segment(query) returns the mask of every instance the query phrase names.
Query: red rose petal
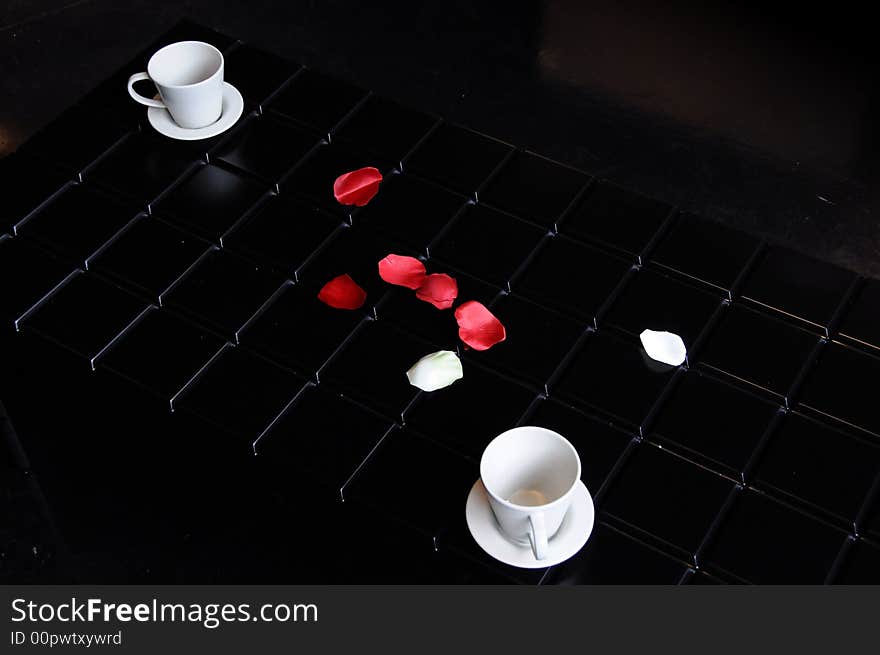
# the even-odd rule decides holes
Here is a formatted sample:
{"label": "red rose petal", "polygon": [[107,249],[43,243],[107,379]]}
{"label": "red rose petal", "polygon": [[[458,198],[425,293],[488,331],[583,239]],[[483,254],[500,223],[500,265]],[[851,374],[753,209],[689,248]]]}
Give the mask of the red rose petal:
{"label": "red rose petal", "polygon": [[365,167],[357,170],[345,173],[335,180],[333,188],[335,197],[338,202],[345,205],[365,206],[378,192],[379,185],[383,178],[379,170],[373,167]]}
{"label": "red rose petal", "polygon": [[506,330],[500,321],[483,305],[476,301],[468,301],[459,306],[455,311],[455,317],[459,326],[459,336],[464,343],[476,350],[483,351],[506,339]]}
{"label": "red rose petal", "polygon": [[419,260],[413,257],[389,254],[378,263],[380,277],[385,281],[391,284],[401,286],[415,290],[422,286],[426,277],[426,270],[424,264]]}
{"label": "red rose petal", "polygon": [[430,303],[439,309],[447,309],[451,307],[458,294],[458,286],[456,280],[448,275],[442,273],[426,275],[422,284],[416,291],[416,296],[420,299]]}
{"label": "red rose petal", "polygon": [[365,302],[367,295],[365,291],[347,274],[343,274],[329,281],[323,286],[318,295],[318,299],[330,306],[339,309],[344,309],[353,310],[362,307]]}

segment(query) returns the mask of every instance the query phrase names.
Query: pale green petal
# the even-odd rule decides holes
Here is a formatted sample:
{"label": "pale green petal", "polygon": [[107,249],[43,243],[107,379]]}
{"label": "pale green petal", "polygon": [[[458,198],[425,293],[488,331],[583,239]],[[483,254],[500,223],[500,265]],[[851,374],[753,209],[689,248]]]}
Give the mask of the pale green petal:
{"label": "pale green petal", "polygon": [[425,391],[434,391],[448,386],[457,380],[463,378],[463,371],[460,359],[454,351],[441,350],[422,357],[406,373],[411,385]]}

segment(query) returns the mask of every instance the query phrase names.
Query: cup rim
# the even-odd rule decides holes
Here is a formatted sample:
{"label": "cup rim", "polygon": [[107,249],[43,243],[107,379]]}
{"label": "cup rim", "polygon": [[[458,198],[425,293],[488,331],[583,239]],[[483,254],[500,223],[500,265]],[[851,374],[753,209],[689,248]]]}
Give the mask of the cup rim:
{"label": "cup rim", "polygon": [[[192,88],[210,82],[223,69],[225,61],[222,52],[210,43],[194,40],[185,40],[168,44],[156,51],[150,58],[147,64],[147,73],[153,82],[166,88],[173,88],[177,89],[188,88]],[[214,72],[207,77],[197,82],[189,84],[167,84],[156,78],[151,71],[154,59],[165,50],[174,47],[187,44],[196,44],[200,46],[205,46],[215,52],[219,58],[219,64]]]}
{"label": "cup rim", "polygon": [[[581,479],[582,469],[580,458],[573,444],[558,432],[540,426],[524,425],[509,429],[499,434],[489,442],[483,452],[480,462],[480,479],[487,493],[497,502],[506,507],[519,511],[531,512],[548,510],[568,499],[574,491]],[[566,445],[574,456],[577,463],[577,470],[574,481],[566,492],[551,502],[540,505],[522,505],[511,502],[498,496],[486,485],[484,471],[485,453],[493,443],[513,432],[527,430],[538,430],[551,435]]]}

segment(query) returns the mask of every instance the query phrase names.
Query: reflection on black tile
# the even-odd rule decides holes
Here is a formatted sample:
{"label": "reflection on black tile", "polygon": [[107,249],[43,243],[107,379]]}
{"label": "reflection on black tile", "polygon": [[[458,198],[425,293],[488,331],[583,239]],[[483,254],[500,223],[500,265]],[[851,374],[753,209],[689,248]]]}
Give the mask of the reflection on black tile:
{"label": "reflection on black tile", "polygon": [[643,443],[632,454],[615,480],[604,502],[605,511],[650,536],[678,550],[682,556],[693,559],[734,485],[723,478],[647,443]]}
{"label": "reflection on black tile", "polygon": [[409,384],[406,371],[422,357],[434,351],[435,347],[410,337],[383,321],[367,321],[342,350],[326,367],[322,373],[321,380],[341,390],[347,395],[372,407],[393,418],[399,417],[419,391]]}
{"label": "reflection on black tile", "polygon": [[224,80],[239,90],[247,101],[259,105],[281,86],[286,80],[298,70],[299,66],[280,57],[249,45],[241,45],[225,57],[224,66]]}
{"label": "reflection on black tile", "polygon": [[547,428],[559,433],[573,444],[581,458],[582,470],[581,479],[594,497],[602,487],[612,469],[631,440],[630,435],[613,427],[608,423],[589,416],[553,400],[548,399],[540,402],[532,413],[523,420],[523,425],[532,425]]}
{"label": "reflection on black tile", "polygon": [[511,151],[511,146],[464,128],[444,123],[404,162],[405,169],[417,175],[425,177],[464,194],[473,195],[487,180],[492,173]]}
{"label": "reflection on black tile", "polygon": [[41,241],[49,247],[73,259],[80,265],[84,265],[85,260],[134,219],[138,212],[136,207],[122,203],[97,191],[90,186],[77,184],[72,186],[16,229],[19,234]]}
{"label": "reflection on black tile", "polygon": [[92,180],[124,194],[143,205],[148,205],[192,164],[200,158],[198,152],[191,142],[174,141],[148,132],[142,132],[128,138],[85,174],[86,180]]}
{"label": "reflection on black tile", "polygon": [[383,182],[380,193],[358,213],[357,221],[423,253],[427,253],[428,246],[463,206],[466,198],[435,185],[405,174],[392,174]]}
{"label": "reflection on black tile", "polygon": [[24,326],[54,340],[90,360],[95,356],[145,309],[147,304],[90,274],[81,274],[74,277],[24,320]]}
{"label": "reflection on black tile", "polygon": [[748,583],[763,584],[822,584],[826,577],[844,541],[844,534],[806,515],[789,508],[757,492],[747,490],[740,493],[731,510],[716,534],[704,560],[707,568],[728,573]]}
{"label": "reflection on black tile", "polygon": [[605,332],[597,332],[588,337],[584,346],[567,366],[557,386],[559,397],[574,404],[599,411],[615,420],[637,428],[642,426],[660,395],[670,380],[676,368],[649,359],[636,339],[623,339],[611,336]]}
{"label": "reflection on black tile", "polygon": [[725,373],[776,394],[785,399],[797,375],[808,359],[818,340],[813,334],[788,325],[783,322],[739,305],[731,305],[720,323],[710,336],[700,358],[704,363]]}
{"label": "reflection on black tile", "polygon": [[153,217],[145,216],[140,218],[115,241],[89,261],[89,268],[117,278],[122,282],[148,294],[156,303],[161,294],[192,265],[210,247],[207,243],[189,235]]}
{"label": "reflection on black tile", "polygon": [[743,297],[821,328],[824,333],[848,289],[857,278],[854,273],[827,263],[819,261],[788,249],[774,246],[767,249],[760,261],[745,282],[742,291]]}
{"label": "reflection on black tile", "polygon": [[740,478],[755,449],[777,412],[777,405],[692,369],[685,374],[661,409],[656,421],[651,428],[649,437],[687,458],[697,460],[717,471]]}
{"label": "reflection on black tile", "polygon": [[863,353],[852,348],[831,342],[824,348],[817,366],[809,376],[803,390],[801,403],[817,411],[869,431],[880,434],[880,415],[876,412],[877,391],[876,383],[880,378],[880,359]]}
{"label": "reflection on black tile", "polygon": [[154,309],[140,320],[99,359],[100,365],[125,377],[169,400],[200,370],[223,345],[224,341],[172,316],[165,310]]}
{"label": "reflection on black tile", "polygon": [[360,313],[332,308],[317,299],[315,292],[304,285],[287,286],[281,294],[241,335],[242,344],[257,351],[281,365],[292,369],[308,377],[314,377],[335,351],[353,331],[362,318]]}
{"label": "reflection on black tile", "polygon": [[[356,208],[352,205],[341,205],[334,196],[334,182],[340,175],[365,167],[374,167],[386,174],[390,166],[385,162],[377,161],[368,155],[356,152],[338,144],[324,145],[314,150],[302,164],[284,181],[282,188],[285,192],[292,191],[307,197],[327,210],[347,218]],[[383,192],[380,186],[379,195]]]}
{"label": "reflection on black tile", "polygon": [[339,220],[294,197],[273,195],[261,207],[229,236],[223,240],[223,246],[266,264],[285,277],[295,280],[297,272],[313,252],[330,237],[339,226]]}
{"label": "reflection on black tile", "polygon": [[468,492],[479,475],[477,464],[405,430],[399,429],[390,433],[344,492],[346,497],[369,503],[384,512],[388,512],[431,536],[435,535],[452,522],[452,518],[464,513],[464,507]]}
{"label": "reflection on black tile", "polygon": [[465,361],[463,365],[464,377],[446,388],[423,394],[418,403],[407,412],[405,419],[408,426],[464,454],[478,459],[485,447],[495,436],[515,426],[535,398],[535,394],[526,388],[495,375]]}
{"label": "reflection on black tile", "polygon": [[852,544],[848,553],[843,567],[838,577],[834,580],[834,584],[870,584],[875,585],[880,584],[880,549],[860,540]]}
{"label": "reflection on black tile", "polygon": [[200,167],[159,202],[153,212],[170,220],[212,241],[219,242],[221,236],[234,226],[268,189],[248,178],[214,165],[209,164]]}
{"label": "reflection on black tile", "polygon": [[865,345],[880,350],[880,314],[877,310],[880,305],[880,280],[868,280],[859,292],[844,316],[839,328],[840,335],[844,338],[863,346]]}
{"label": "reflection on black tile", "polygon": [[221,143],[213,153],[214,157],[240,169],[258,176],[271,183],[275,183],[309,152],[319,140],[316,135],[300,128],[294,128],[265,116],[261,116],[251,120],[229,140]]}
{"label": "reflection on black tile", "polygon": [[552,311],[544,309],[511,293],[502,297],[491,307],[491,311],[506,327],[506,339],[486,351],[469,353],[468,357],[522,380],[544,387],[565,356],[584,332],[584,327],[575,321]]}
{"label": "reflection on black tile", "polygon": [[358,149],[375,154],[390,161],[397,167],[401,161],[429,131],[436,121],[433,117],[377,95],[373,95],[344,123],[334,135],[334,140],[349,142]]}
{"label": "reflection on black tile", "polygon": [[631,267],[629,263],[596,250],[561,237],[554,237],[545,244],[529,265],[513,284],[513,289],[541,304],[566,312],[585,322],[592,322],[600,309]]}
{"label": "reflection on black tile", "polygon": [[[431,249],[432,257],[498,286],[507,287],[512,276],[532,252],[546,233],[541,229],[482,205],[469,205]],[[499,247],[499,238],[504,245]]]}
{"label": "reflection on black tile", "polygon": [[730,290],[759,245],[758,240],[747,234],[690,214],[682,214],[651,257],[653,261],[726,291]]}
{"label": "reflection on black tile", "polygon": [[588,181],[589,177],[581,172],[528,152],[519,151],[507,162],[481,195],[482,201],[553,230],[559,219]]}
{"label": "reflection on black tile", "polygon": [[72,266],[62,261],[54,255],[41,249],[25,239],[0,236],[0,279],[5,281],[2,295],[0,295],[0,319],[3,323],[2,330],[12,329],[13,323],[57,285],[73,270]]}
{"label": "reflection on black tile", "polygon": [[649,268],[643,268],[635,275],[609,310],[603,321],[636,336],[646,329],[671,332],[680,335],[688,349],[693,345],[719,306],[720,298],[696,287],[678,281],[673,278]]}
{"label": "reflection on black tile", "polygon": [[297,394],[305,384],[303,379],[237,347],[227,347],[175,401],[174,406],[192,412],[205,418],[227,431],[241,438],[242,443],[251,446]]}
{"label": "reflection on black tile", "polygon": [[329,133],[357,104],[367,93],[363,90],[349,83],[310,70],[304,70],[299,74],[275,97],[269,105],[272,111],[280,113],[324,134]]}
{"label": "reflection on black tile", "polygon": [[776,496],[789,497],[789,501],[806,503],[811,511],[824,511],[844,522],[844,527],[852,529],[857,515],[865,502],[872,485],[880,472],[880,448],[873,444],[856,439],[796,413],[790,413],[785,419],[780,429],[774,433],[762,456],[754,477],[754,485]]}
{"label": "reflection on black tile", "polygon": [[233,341],[241,328],[281,286],[282,279],[258,266],[224,251],[214,251],[200,261],[194,269],[162,298],[163,304],[194,317]]}
{"label": "reflection on black tile", "polygon": [[641,255],[673,209],[666,204],[648,197],[629,191],[608,183],[601,183],[592,188],[560,228],[563,233],[578,239],[594,241],[614,247],[636,257]]}
{"label": "reflection on black tile", "polygon": [[591,535],[583,550],[569,560],[552,568],[543,584],[570,585],[599,584],[676,584],[684,574],[686,567],[683,562],[670,557],[651,547],[626,535],[602,522],[597,522]]}
{"label": "reflection on black tile", "polygon": [[374,415],[339,397],[313,387],[305,391],[255,446],[257,455],[268,460],[271,470],[287,478],[292,470],[301,470],[340,491],[391,427],[391,423]]}
{"label": "reflection on black tile", "polygon": [[41,163],[17,154],[0,159],[0,177],[4,190],[4,199],[0,207],[0,232],[12,233],[14,225],[21,221],[71,181],[73,174],[56,168],[48,163]]}

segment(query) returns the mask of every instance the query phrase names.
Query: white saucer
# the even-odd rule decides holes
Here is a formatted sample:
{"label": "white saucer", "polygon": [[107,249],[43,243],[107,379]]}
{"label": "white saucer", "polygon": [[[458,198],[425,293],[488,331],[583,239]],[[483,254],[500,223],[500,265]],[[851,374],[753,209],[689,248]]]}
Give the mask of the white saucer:
{"label": "white saucer", "polygon": [[180,140],[198,140],[212,137],[224,132],[234,125],[243,113],[244,103],[240,92],[228,82],[223,82],[223,88],[222,109],[220,118],[212,124],[202,128],[192,129],[184,128],[175,123],[167,109],[150,107],[147,111],[149,121],[153,128],[161,134],[170,138]]}
{"label": "white saucer", "polygon": [[583,482],[579,481],[575,490],[572,504],[557,533],[549,542],[548,556],[542,560],[536,560],[529,545],[520,545],[507,538],[498,525],[488,501],[487,493],[480,479],[473,486],[468,497],[466,507],[466,519],[471,534],[479,546],[492,557],[506,564],[517,567],[534,569],[548,567],[562,562],[577,554],[586,543],[592,531],[594,522],[594,505],[589,492]]}

